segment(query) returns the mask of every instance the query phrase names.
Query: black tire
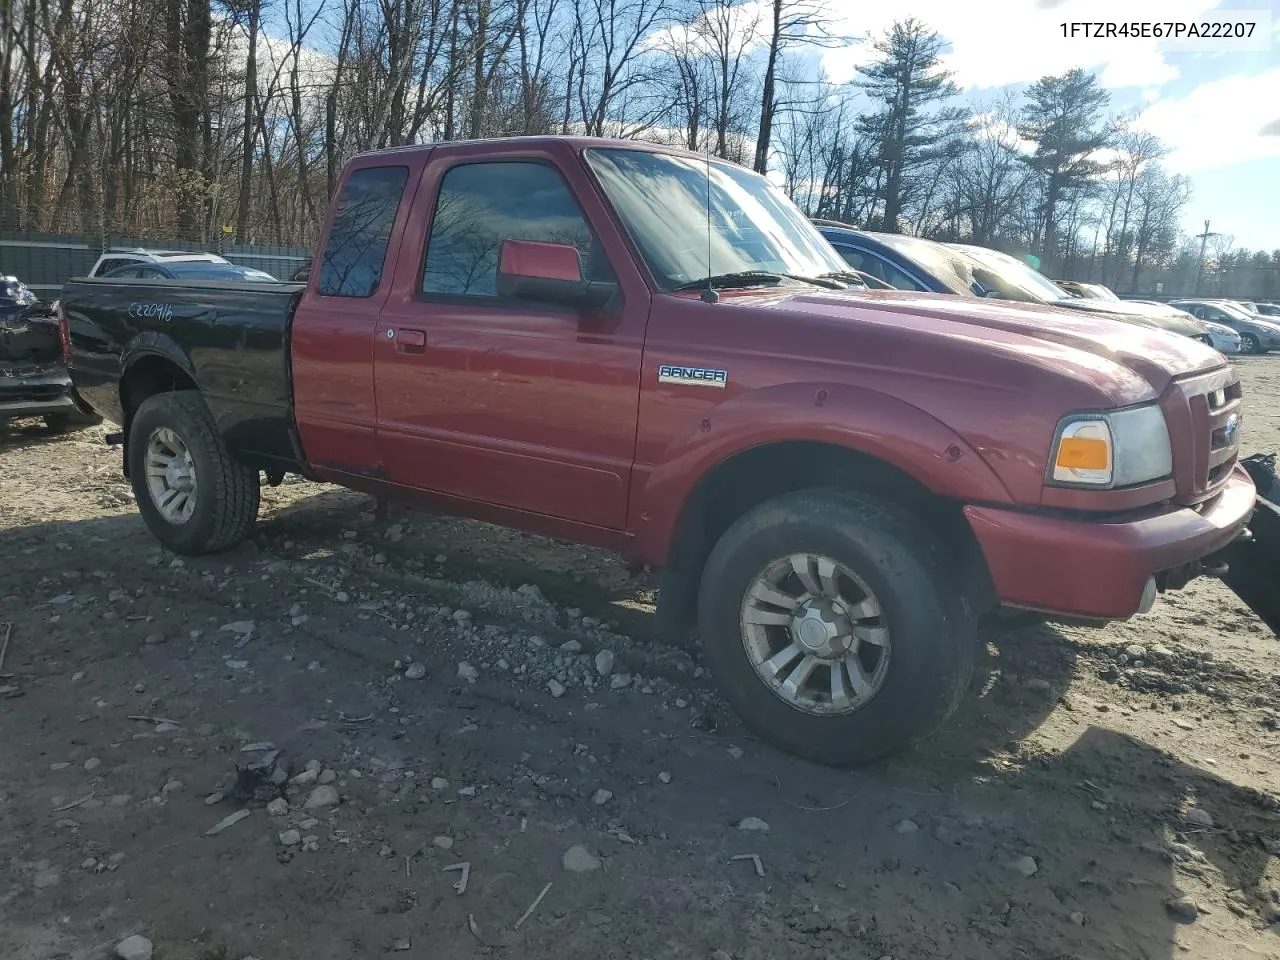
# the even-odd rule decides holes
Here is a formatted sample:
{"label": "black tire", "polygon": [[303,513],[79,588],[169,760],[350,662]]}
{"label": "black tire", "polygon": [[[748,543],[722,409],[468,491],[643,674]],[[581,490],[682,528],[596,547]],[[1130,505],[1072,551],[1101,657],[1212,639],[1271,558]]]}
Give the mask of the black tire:
{"label": "black tire", "polygon": [[[254,526],[259,506],[260,480],[258,471],[231,458],[202,397],[195,390],[157,394],[144,401],[132,418],[128,444],[129,474],[138,507],[151,533],[173,552],[190,555],[214,552],[234,546],[247,537]],[[189,519],[180,523],[169,522],[159,511],[146,481],[146,449],[152,433],[165,427],[177,434],[189,451],[196,481],[195,505]]]}
{"label": "black tire", "polygon": [[[781,749],[824,764],[843,767],[864,764],[899,751],[937,728],[960,705],[972,674],[977,644],[975,616],[938,546],[905,510],[880,501],[841,490],[806,490],[780,496],[748,512],[724,534],[711,553],[703,573],[699,603],[699,627],[706,659],[725,697],[752,731]],[[879,691],[854,712],[823,716],[803,711],[773,692],[754,668],[744,646],[741,614],[744,595],[755,577],[777,559],[802,551],[821,552],[859,577],[876,597],[892,642],[888,667]]]}
{"label": "black tire", "polygon": [[1241,333],[1241,339],[1242,347],[1241,352],[1246,354],[1257,355],[1263,353],[1260,341],[1256,335],[1249,333]]}

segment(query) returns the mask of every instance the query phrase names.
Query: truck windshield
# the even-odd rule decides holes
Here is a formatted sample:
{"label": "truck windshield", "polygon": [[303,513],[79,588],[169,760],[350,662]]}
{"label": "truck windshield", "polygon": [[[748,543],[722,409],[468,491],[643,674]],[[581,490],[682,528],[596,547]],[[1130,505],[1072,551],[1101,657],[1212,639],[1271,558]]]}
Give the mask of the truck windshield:
{"label": "truck windshield", "polygon": [[[588,161],[659,286],[668,290],[709,276],[757,272],[813,278],[847,272],[848,266],[788,198],[761,176],[727,163],[706,161],[698,158],[640,150],[592,149],[585,153]],[[708,180],[710,188],[710,232],[708,228]]]}

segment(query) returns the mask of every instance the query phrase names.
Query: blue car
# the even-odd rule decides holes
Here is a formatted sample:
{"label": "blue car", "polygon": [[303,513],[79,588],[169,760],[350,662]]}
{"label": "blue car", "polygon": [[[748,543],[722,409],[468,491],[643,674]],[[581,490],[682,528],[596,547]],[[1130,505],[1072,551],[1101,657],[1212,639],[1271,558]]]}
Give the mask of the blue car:
{"label": "blue car", "polygon": [[870,275],[897,289],[959,295],[981,295],[981,291],[972,287],[948,265],[947,258],[938,256],[939,246],[929,241],[903,235],[865,232],[835,221],[817,220],[814,224],[848,264],[856,270]]}

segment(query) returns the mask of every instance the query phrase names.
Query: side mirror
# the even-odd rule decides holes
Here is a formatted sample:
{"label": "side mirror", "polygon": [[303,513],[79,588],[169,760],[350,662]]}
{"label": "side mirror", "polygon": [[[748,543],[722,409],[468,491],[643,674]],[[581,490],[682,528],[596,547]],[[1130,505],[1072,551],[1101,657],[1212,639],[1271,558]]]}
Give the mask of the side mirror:
{"label": "side mirror", "polygon": [[583,277],[580,252],[574,246],[567,244],[508,239],[502,242],[496,278],[497,293],[502,297],[562,305],[580,309],[600,309],[610,300],[616,291],[616,285],[593,283]]}

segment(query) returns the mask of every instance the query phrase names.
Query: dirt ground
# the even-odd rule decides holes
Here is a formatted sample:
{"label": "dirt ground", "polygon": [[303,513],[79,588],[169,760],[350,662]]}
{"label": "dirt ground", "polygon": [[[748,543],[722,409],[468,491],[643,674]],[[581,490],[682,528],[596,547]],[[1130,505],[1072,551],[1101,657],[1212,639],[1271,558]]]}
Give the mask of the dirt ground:
{"label": "dirt ground", "polygon": [[[1149,616],[1104,628],[1036,626],[988,634],[971,696],[943,736],[892,762],[854,773],[810,766],[750,739],[719,702],[695,658],[652,639],[652,585],[606,554],[397,507],[381,519],[364,496],[301,481],[266,490],[256,541],[224,556],[181,560],[161,551],[145,531],[100,428],[57,438],[33,422],[0,439],[0,620],[14,625],[0,672],[0,959],[106,958],[127,935],[149,937],[158,960],[520,957],[914,960],[933,958],[1280,958],[1280,642],[1215,580],[1163,598]],[[1241,359],[1247,394],[1245,451],[1280,449],[1280,357]]]}

